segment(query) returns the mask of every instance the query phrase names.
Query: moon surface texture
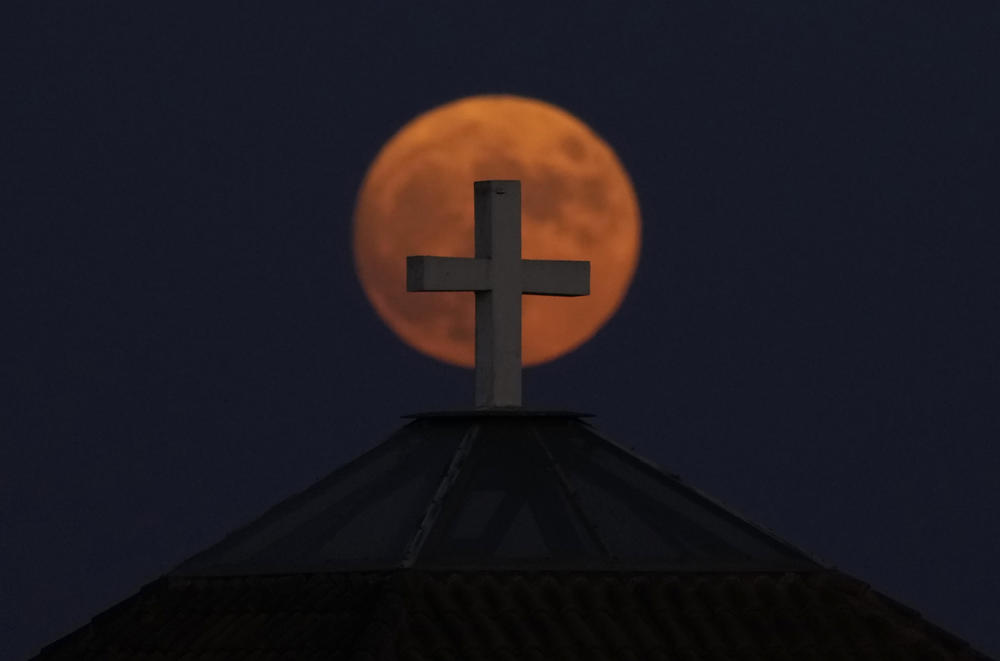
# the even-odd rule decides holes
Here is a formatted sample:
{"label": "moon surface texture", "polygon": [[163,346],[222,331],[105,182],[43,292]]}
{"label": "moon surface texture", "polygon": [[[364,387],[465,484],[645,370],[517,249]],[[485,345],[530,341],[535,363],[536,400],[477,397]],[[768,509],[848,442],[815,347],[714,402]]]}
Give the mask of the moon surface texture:
{"label": "moon surface texture", "polygon": [[431,110],[410,121],[383,146],[367,173],[359,193],[354,220],[354,255],[361,286],[381,318],[411,347],[447,363],[468,367],[474,364],[474,294],[470,292],[407,293],[405,259],[409,255],[471,257],[474,253],[473,181],[516,178],[522,181],[522,258],[528,259],[591,260],[591,295],[582,297],[523,296],[522,355],[525,366],[547,362],[583,344],[611,317],[623,299],[636,268],[640,243],[640,223],[637,199],[627,173],[609,145],[580,120],[556,106],[537,100],[507,94],[466,97]]}

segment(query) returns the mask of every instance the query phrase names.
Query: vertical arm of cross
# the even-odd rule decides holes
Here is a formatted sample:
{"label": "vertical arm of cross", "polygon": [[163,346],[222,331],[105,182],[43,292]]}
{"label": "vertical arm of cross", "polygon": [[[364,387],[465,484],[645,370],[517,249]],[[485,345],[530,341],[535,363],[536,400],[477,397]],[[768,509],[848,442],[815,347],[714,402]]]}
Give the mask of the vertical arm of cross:
{"label": "vertical arm of cross", "polygon": [[475,255],[478,260],[489,260],[491,288],[475,293],[476,317],[475,353],[476,407],[520,406],[522,387],[521,364],[521,196],[520,181],[494,181],[475,182]]}

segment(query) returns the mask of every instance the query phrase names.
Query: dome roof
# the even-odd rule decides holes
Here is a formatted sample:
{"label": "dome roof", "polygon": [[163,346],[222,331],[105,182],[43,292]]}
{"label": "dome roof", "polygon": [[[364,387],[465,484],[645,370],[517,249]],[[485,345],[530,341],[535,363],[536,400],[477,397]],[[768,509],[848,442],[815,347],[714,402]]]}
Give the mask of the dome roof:
{"label": "dome roof", "polygon": [[815,560],[731,512],[664,471],[599,434],[576,413],[511,411],[421,414],[382,443],[175,569],[174,575],[254,574],[410,567],[432,569],[642,569],[712,571],[766,570],[782,571],[818,568]]}
{"label": "dome roof", "polygon": [[967,644],[861,582],[819,563],[604,437],[575,414],[519,411],[420,415],[381,444],[275,508],[41,652],[37,659],[348,659],[360,661],[442,659],[525,659],[824,658],[986,659]]}

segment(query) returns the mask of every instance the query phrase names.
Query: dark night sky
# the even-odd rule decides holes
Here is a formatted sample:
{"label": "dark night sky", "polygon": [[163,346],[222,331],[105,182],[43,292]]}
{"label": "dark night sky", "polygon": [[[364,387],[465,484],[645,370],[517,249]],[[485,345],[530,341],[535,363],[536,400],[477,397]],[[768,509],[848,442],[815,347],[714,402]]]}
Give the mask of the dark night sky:
{"label": "dark night sky", "polygon": [[464,95],[512,92],[557,103],[585,120],[614,147],[633,178],[643,215],[644,244],[635,281],[619,313],[585,348],[526,374],[526,404],[595,412],[597,427],[789,540],[927,615],[988,653],[1000,654],[1000,496],[1000,302],[1000,5],[994,1],[862,0],[748,3],[685,0],[639,4],[305,3],[250,10],[245,3],[26,3],[4,24],[0,213],[2,340],[0,430],[0,658],[22,659],[384,437],[407,411],[466,407],[472,399],[472,373],[436,363],[402,345],[374,314],[358,286],[350,253],[351,209],[364,171],[383,142],[415,114]]}

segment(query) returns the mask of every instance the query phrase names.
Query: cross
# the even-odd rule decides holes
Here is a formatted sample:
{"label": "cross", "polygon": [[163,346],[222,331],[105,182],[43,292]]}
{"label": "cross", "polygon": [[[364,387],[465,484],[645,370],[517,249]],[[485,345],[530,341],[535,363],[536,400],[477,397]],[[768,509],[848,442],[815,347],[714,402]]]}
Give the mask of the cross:
{"label": "cross", "polygon": [[590,262],[561,260],[521,260],[521,198],[520,181],[514,180],[475,181],[475,258],[407,256],[407,291],[474,291],[476,304],[475,359],[476,408],[521,407],[521,295],[581,296],[590,294]]}

